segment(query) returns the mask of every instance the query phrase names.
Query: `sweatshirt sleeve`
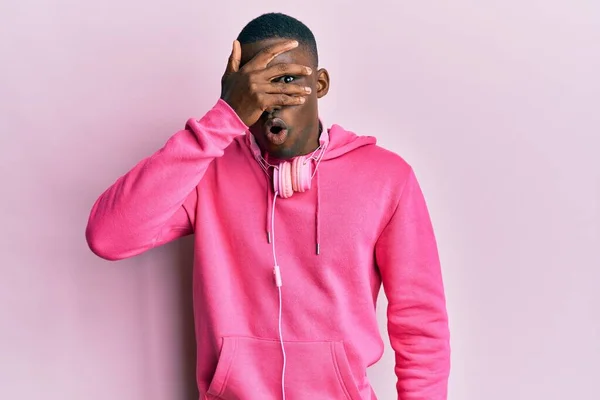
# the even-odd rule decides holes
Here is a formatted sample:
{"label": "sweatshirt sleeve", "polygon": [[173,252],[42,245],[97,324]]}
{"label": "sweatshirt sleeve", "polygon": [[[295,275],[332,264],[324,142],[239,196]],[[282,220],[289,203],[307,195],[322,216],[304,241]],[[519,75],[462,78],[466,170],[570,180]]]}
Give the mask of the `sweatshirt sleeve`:
{"label": "sweatshirt sleeve", "polygon": [[195,216],[196,187],[213,160],[223,155],[225,150],[237,136],[243,135],[248,128],[227,103],[220,99],[200,120],[188,119],[185,129],[178,132],[171,137],[162,148],[152,155],[138,163],[133,169],[121,177],[100,196],[92,207],[86,231],[86,239],[90,248],[96,255],[109,260],[119,260],[137,255],[147,250],[193,232],[193,223]]}
{"label": "sweatshirt sleeve", "polygon": [[398,398],[404,400],[446,400],[450,361],[449,331],[445,297],[437,245],[425,200],[413,171],[410,170],[397,207],[392,217],[382,233],[376,245],[376,260],[381,273],[384,289],[389,303],[387,312],[389,337],[395,354]]}

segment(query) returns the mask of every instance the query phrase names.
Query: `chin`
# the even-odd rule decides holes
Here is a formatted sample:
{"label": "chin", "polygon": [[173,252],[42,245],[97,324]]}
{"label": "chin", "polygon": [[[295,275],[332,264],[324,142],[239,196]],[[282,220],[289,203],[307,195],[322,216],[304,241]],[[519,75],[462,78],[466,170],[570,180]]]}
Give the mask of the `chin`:
{"label": "chin", "polygon": [[293,158],[297,156],[293,150],[285,146],[285,144],[281,146],[278,146],[268,145],[266,150],[269,154],[275,158],[284,160]]}
{"label": "chin", "polygon": [[257,139],[257,141],[261,150],[267,152],[271,156],[280,160],[291,159],[300,155],[298,151],[293,144],[289,139],[281,145],[277,145],[273,144],[261,135],[260,139]]}

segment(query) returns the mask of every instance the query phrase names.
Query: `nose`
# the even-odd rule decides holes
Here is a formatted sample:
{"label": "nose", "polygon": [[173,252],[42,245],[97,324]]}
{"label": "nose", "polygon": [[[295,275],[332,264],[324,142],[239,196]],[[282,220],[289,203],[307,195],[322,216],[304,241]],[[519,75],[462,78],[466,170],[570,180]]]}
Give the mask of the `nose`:
{"label": "nose", "polygon": [[270,107],[265,111],[266,114],[271,115],[275,112],[281,110],[282,108],[282,106],[278,105]]}

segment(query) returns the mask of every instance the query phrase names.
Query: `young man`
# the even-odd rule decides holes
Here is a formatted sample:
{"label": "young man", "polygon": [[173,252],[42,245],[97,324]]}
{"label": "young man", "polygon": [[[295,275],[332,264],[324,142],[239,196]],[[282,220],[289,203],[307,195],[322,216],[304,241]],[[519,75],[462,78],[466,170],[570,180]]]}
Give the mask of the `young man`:
{"label": "young man", "polygon": [[357,136],[336,124],[325,130],[319,118],[317,100],[328,93],[330,80],[327,70],[318,68],[317,48],[313,34],[304,24],[284,14],[266,14],[248,23],[234,44],[223,80],[221,98],[201,119],[190,119],[184,129],[174,134],[160,150],[140,163],[111,186],[93,206],[86,234],[91,249],[99,256],[111,260],[125,259],[188,234],[195,234],[194,301],[197,348],[197,380],[201,399],[254,400],[376,399],[366,376],[366,368],[379,360],[384,349],[374,310],[382,283],[388,299],[388,332],[395,352],[398,396],[404,400],[446,400],[449,369],[449,336],[445,298],[436,244],[425,201],[411,167],[400,157],[377,146],[374,138]]}

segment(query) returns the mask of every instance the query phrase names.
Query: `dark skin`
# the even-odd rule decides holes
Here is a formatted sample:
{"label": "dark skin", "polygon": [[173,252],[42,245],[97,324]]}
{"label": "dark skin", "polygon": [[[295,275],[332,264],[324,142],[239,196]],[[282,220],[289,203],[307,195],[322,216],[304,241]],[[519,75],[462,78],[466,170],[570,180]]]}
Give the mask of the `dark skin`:
{"label": "dark skin", "polygon": [[[241,119],[250,129],[261,149],[276,159],[288,159],[313,152],[319,145],[320,128],[318,118],[318,100],[327,94],[330,82],[328,72],[324,69],[317,70],[316,59],[307,48],[292,40],[276,38],[241,45],[236,39],[222,82],[222,91],[221,98],[233,108]],[[281,118],[288,126],[288,137],[282,144],[276,145],[267,140],[265,132],[265,122],[274,117]]]}

